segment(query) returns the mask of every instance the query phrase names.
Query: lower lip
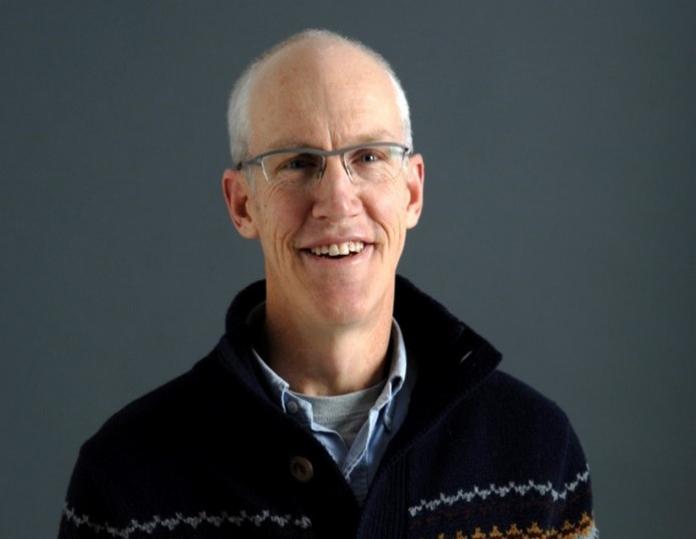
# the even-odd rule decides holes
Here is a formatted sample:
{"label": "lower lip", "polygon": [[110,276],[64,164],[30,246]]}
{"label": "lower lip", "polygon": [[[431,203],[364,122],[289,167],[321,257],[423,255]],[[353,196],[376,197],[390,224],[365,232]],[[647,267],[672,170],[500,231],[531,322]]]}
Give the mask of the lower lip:
{"label": "lower lip", "polygon": [[313,263],[326,265],[332,267],[349,266],[357,264],[363,261],[372,252],[373,246],[372,244],[366,244],[362,251],[348,256],[338,257],[321,256],[315,255],[308,251],[302,251],[304,258]]}

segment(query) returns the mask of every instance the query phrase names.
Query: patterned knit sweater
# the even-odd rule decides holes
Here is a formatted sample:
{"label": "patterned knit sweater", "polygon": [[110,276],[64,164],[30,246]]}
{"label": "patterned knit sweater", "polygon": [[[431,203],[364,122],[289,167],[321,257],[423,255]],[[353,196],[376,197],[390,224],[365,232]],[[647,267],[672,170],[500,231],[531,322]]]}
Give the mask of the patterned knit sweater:
{"label": "patterned knit sweater", "polygon": [[250,353],[251,343],[245,320],[250,310],[264,299],[264,282],[255,283],[237,295],[227,315],[227,332],[212,352],[186,373],[119,411],[82,447],[71,480],[60,525],[59,538],[255,538],[260,537],[297,538],[570,539],[586,539],[598,537],[593,519],[589,471],[581,447],[564,413],[553,402],[496,368],[501,357],[487,342],[400,276],[397,280],[395,315],[402,329],[409,360],[417,363],[418,379],[405,422],[393,438],[375,476],[363,505],[359,505],[337,466],[317,440],[269,399]]}

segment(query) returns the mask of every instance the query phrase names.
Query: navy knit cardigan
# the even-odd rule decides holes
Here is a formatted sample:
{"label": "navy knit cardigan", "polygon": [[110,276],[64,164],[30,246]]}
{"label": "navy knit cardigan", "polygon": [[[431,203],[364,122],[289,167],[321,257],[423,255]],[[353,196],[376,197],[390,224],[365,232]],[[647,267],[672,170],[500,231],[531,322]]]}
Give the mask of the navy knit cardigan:
{"label": "navy knit cardigan", "polygon": [[186,373],[125,407],[82,446],[71,480],[60,525],[59,538],[255,538],[259,537],[302,538],[583,539],[598,537],[593,519],[589,471],[583,453],[566,416],[557,406],[527,386],[496,369],[501,357],[487,342],[400,276],[397,280],[395,315],[402,329],[409,360],[417,362],[418,378],[405,422],[390,443],[362,507],[334,462],[314,437],[273,403],[262,386],[250,353],[251,341],[245,322],[248,312],[264,299],[264,282],[255,283],[237,295],[228,312],[226,333],[212,352]]}

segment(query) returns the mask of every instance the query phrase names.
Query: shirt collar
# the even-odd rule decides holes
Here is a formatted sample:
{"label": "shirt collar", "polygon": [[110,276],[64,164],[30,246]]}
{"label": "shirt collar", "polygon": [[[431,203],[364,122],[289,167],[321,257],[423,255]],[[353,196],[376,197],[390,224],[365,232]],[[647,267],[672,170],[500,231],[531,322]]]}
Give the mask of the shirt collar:
{"label": "shirt collar", "polygon": [[407,359],[405,346],[402,333],[399,325],[395,319],[392,320],[391,343],[391,348],[390,369],[388,377],[384,387],[373,408],[379,411],[381,408],[386,407],[385,412],[383,416],[386,428],[390,429],[395,399],[394,398],[401,389],[405,382],[407,370]]}

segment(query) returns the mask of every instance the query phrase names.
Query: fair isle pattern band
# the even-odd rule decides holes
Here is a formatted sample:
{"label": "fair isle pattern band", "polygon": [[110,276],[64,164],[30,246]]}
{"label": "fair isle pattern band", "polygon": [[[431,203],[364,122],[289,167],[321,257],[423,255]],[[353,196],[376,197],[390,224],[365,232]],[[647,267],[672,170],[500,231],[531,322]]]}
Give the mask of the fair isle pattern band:
{"label": "fair isle pattern band", "polygon": [[530,479],[526,484],[519,484],[511,481],[505,485],[490,484],[487,488],[481,488],[474,486],[472,490],[466,491],[460,490],[450,496],[441,492],[439,497],[429,500],[421,500],[419,504],[412,506],[408,509],[410,516],[414,517],[423,511],[433,511],[442,505],[451,506],[462,501],[470,502],[478,498],[484,500],[492,496],[503,498],[511,493],[523,496],[531,491],[535,491],[542,496],[550,496],[554,501],[564,500],[569,492],[574,492],[579,484],[589,482],[589,467],[587,464],[585,470],[577,474],[572,482],[564,484],[562,489],[555,489],[550,481],[545,483],[536,483]]}
{"label": "fair isle pattern band", "polygon": [[218,527],[224,524],[231,524],[239,527],[246,523],[250,523],[258,527],[267,522],[274,524],[282,528],[286,526],[293,526],[304,529],[311,528],[312,524],[310,519],[304,515],[296,519],[290,515],[275,515],[266,510],[256,514],[249,514],[244,510],[235,515],[231,515],[225,512],[214,515],[208,515],[204,510],[193,516],[185,516],[177,512],[173,517],[165,518],[155,515],[149,521],[141,522],[132,519],[127,527],[119,528],[115,527],[106,522],[102,523],[92,522],[89,515],[78,515],[75,510],[66,504],[63,513],[65,519],[78,527],[84,526],[97,533],[103,532],[113,537],[127,539],[136,532],[144,532],[150,535],[159,528],[164,528],[172,531],[181,526],[187,526],[194,529],[203,524],[208,524]]}
{"label": "fair isle pattern band", "polygon": [[593,524],[589,530],[583,535],[578,538],[579,539],[598,539],[600,538],[599,531],[594,524]]}
{"label": "fair isle pattern band", "polygon": [[487,533],[478,528],[470,535],[466,535],[459,531],[454,534],[450,534],[440,533],[436,535],[436,539],[599,539],[599,533],[592,518],[588,514],[584,513],[579,521],[575,523],[571,523],[567,521],[558,529],[555,528],[545,529],[540,528],[537,523],[533,523],[529,528],[518,528],[517,524],[513,524],[506,530],[500,530],[496,525]]}

